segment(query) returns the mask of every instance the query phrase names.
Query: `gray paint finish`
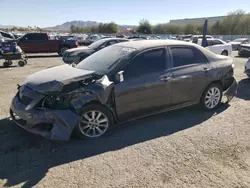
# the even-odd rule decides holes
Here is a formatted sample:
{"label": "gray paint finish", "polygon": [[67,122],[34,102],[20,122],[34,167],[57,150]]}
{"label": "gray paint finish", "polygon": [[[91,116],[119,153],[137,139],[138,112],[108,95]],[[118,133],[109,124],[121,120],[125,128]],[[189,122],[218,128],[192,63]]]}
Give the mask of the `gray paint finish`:
{"label": "gray paint finish", "polygon": [[[121,122],[154,114],[169,110],[187,106],[198,103],[203,92],[208,85],[215,81],[220,81],[223,85],[228,79],[230,83],[225,86],[227,90],[225,93],[230,101],[234,95],[237,88],[237,84],[233,77],[232,66],[232,59],[223,56],[211,55],[205,49],[192,44],[173,41],[161,42],[152,41],[148,42],[143,42],[143,46],[140,42],[133,42],[118,44],[126,47],[137,48],[137,54],[145,50],[158,48],[162,48],[163,44],[168,45],[182,45],[196,47],[202,51],[208,59],[208,63],[193,64],[176,68],[173,67],[173,62],[169,61],[170,54],[166,53],[166,70],[150,73],[130,80],[128,79],[118,83],[114,78],[114,74],[95,77],[95,70],[91,71],[78,69],[67,65],[55,67],[38,72],[30,76],[26,79],[24,84],[12,101],[11,111],[27,122],[24,124],[16,123],[30,132],[41,135],[52,140],[68,140],[73,130],[78,123],[81,114],[81,110],[89,103],[98,103],[104,106],[111,111],[116,121]],[[54,95],[58,96],[61,103],[64,96],[68,103],[65,110],[55,106],[49,108],[40,105],[49,95]],[[40,130],[35,129],[35,124],[48,123],[53,125],[52,130],[48,131]],[[120,61],[121,65],[117,65],[114,70],[109,71],[115,73],[123,70],[130,60]],[[20,101],[21,95],[28,97],[32,99],[30,103],[25,105]],[[62,89],[68,85],[71,89],[66,92]],[[103,49],[108,51],[110,47]],[[77,83],[79,85],[73,86]]]}

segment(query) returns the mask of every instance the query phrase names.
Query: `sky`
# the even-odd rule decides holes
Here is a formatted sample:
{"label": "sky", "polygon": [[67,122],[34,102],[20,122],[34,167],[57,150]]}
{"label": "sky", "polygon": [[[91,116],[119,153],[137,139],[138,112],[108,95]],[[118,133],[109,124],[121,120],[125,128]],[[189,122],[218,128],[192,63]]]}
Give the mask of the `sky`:
{"label": "sky", "polygon": [[79,20],[86,21],[88,20],[102,22],[109,22],[113,21],[118,24],[137,25],[141,19],[148,19],[152,24],[165,23],[172,19],[194,18],[199,17],[221,16],[236,10],[241,9],[247,12],[250,12],[249,0],[209,0],[205,1],[189,0],[109,0],[0,0],[0,25],[12,25],[25,27],[30,26],[46,27],[58,25],[68,21]]}

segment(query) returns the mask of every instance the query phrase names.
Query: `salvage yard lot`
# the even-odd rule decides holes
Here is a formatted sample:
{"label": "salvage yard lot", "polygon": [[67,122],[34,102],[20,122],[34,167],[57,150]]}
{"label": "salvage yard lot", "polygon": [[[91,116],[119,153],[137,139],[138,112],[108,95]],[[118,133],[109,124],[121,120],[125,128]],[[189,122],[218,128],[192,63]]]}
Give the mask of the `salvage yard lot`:
{"label": "salvage yard lot", "polygon": [[[69,142],[62,144],[56,144],[39,137],[32,135],[17,127],[8,117],[9,108],[12,98],[16,92],[17,84],[21,84],[27,75],[46,68],[63,64],[61,58],[53,54],[32,55],[28,61],[28,65],[22,68],[15,66],[8,68],[0,67],[0,186],[31,187],[96,187],[100,188],[113,187],[189,187],[250,187],[250,86],[250,81],[243,73],[244,63],[248,60],[244,58],[234,57],[236,67],[234,72],[240,87],[237,95],[229,106],[225,105],[213,112],[205,112],[196,107],[187,108],[162,114],[120,125],[116,132],[109,136],[96,140],[81,141],[74,138]],[[236,52],[232,52],[235,57]]]}

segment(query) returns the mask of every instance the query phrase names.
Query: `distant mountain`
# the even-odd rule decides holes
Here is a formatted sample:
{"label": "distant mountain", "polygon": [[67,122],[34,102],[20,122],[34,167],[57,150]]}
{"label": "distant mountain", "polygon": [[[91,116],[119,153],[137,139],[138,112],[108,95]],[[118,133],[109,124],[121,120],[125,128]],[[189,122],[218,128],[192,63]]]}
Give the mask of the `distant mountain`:
{"label": "distant mountain", "polygon": [[10,29],[9,28],[17,27],[13,25],[0,25],[0,28],[3,29],[8,29],[6,28]]}
{"label": "distant mountain", "polygon": [[[44,29],[54,31],[69,31],[71,26],[74,25],[74,26],[83,27],[87,27],[94,26],[100,24],[101,24],[101,22],[91,21],[68,21],[70,22],[66,22],[60,25],[57,25],[53,27],[42,28]],[[137,26],[131,25],[119,25],[120,30],[121,29],[134,28]]]}

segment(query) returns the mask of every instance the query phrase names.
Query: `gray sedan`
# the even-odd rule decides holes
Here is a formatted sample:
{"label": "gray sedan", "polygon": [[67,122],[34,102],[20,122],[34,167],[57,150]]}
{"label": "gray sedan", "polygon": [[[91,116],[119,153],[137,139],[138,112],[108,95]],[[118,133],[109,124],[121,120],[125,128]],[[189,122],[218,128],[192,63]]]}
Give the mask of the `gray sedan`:
{"label": "gray sedan", "polygon": [[84,46],[67,50],[64,54],[63,59],[64,62],[68,64],[74,63],[77,64],[84,59],[90,55],[106,47],[117,43],[130,41],[128,39],[118,38],[104,38],[106,39],[101,39],[95,42],[88,46]]}
{"label": "gray sedan", "polygon": [[12,102],[10,109],[10,113],[14,122],[24,129],[32,133],[41,135],[52,140],[68,140],[74,130],[80,138],[89,139],[97,138],[109,132],[113,129],[115,124],[167,111],[192,105],[199,104],[206,110],[212,110],[220,106],[223,94],[227,97],[228,102],[234,97],[237,87],[237,83],[233,77],[234,71],[234,66],[232,58],[214,54],[206,49],[195,44],[185,42],[168,40],[143,40],[116,44],[101,50],[90,56],[76,66],[64,65],[43,70],[28,76],[23,85],[18,87],[18,91]]}

